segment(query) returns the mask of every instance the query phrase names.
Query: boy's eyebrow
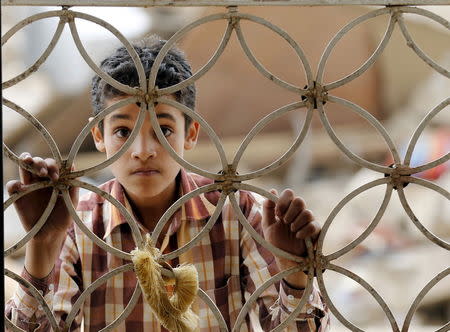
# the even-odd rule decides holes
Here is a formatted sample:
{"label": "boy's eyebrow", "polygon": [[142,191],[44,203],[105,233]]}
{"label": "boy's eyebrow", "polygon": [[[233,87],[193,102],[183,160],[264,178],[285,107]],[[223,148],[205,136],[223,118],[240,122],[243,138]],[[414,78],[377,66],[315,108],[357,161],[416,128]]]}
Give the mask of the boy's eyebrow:
{"label": "boy's eyebrow", "polygon": [[176,122],[176,120],[174,116],[172,114],[168,113],[159,113],[158,115],[157,113],[157,118],[164,118],[174,121],[172,122]]}
{"label": "boy's eyebrow", "polygon": [[[110,121],[111,121],[122,119],[129,120],[132,118],[127,114],[122,114],[118,113],[120,114],[113,114],[110,119]],[[171,120],[174,122],[176,122],[176,120],[174,116],[169,113],[159,113],[158,115],[157,113],[157,118],[163,118]]]}
{"label": "boy's eyebrow", "polygon": [[127,114],[122,114],[118,113],[120,114],[113,114],[110,119],[110,121],[118,120],[121,119],[125,119],[129,120],[130,118],[131,117]]}

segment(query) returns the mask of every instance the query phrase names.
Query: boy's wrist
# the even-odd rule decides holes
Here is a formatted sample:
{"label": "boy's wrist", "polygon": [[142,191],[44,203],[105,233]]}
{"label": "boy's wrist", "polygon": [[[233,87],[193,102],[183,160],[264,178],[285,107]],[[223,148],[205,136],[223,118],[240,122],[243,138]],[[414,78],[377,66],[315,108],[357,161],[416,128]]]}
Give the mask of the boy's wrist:
{"label": "boy's wrist", "polygon": [[287,285],[292,288],[295,289],[303,290],[306,286],[307,280],[307,276],[302,272],[298,272],[283,278]]}
{"label": "boy's wrist", "polygon": [[40,235],[36,235],[30,239],[27,243],[27,247],[35,247],[40,249],[51,248],[59,247],[62,243],[66,236],[66,232],[62,233],[50,234]]}
{"label": "boy's wrist", "polygon": [[[307,275],[302,271],[298,271],[300,272],[293,273],[283,278],[287,285],[295,289],[304,289],[306,285],[307,281]],[[285,270],[294,267],[298,266],[297,262],[284,259],[276,257],[276,261],[277,265],[280,270]]]}
{"label": "boy's wrist", "polygon": [[294,285],[287,281],[286,278],[283,278],[283,281],[287,287],[288,287],[295,290],[299,290],[303,291],[305,288],[305,286],[298,287],[297,285]]}
{"label": "boy's wrist", "polygon": [[52,242],[32,239],[28,242],[26,247],[25,266],[26,271],[33,277],[37,279],[42,279],[46,277],[50,274],[54,267],[56,261],[59,255],[60,250],[63,239],[62,237],[60,238],[54,238]]}
{"label": "boy's wrist", "polygon": [[54,265],[51,271],[45,276],[41,278],[36,277],[28,271],[28,270],[25,265],[24,267],[20,277],[22,277],[26,280],[33,284],[38,290],[43,290],[44,288],[48,288],[48,285],[53,281],[54,269]]}

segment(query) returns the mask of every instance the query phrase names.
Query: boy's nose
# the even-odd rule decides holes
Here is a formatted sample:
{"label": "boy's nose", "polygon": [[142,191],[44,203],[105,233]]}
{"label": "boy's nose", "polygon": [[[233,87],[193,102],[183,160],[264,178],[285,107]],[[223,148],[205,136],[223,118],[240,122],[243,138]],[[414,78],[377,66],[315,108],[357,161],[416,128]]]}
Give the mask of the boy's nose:
{"label": "boy's nose", "polygon": [[156,150],[157,142],[152,138],[145,135],[138,135],[135,140],[131,146],[132,151],[130,156],[134,159],[139,159],[146,162],[147,159],[156,157]]}

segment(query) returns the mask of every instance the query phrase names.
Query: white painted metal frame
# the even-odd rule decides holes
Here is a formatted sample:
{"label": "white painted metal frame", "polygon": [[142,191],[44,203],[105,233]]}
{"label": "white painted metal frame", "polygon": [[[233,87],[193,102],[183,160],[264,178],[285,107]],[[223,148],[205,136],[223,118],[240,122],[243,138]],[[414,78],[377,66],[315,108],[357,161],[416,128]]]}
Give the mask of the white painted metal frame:
{"label": "white painted metal frame", "polygon": [[[408,331],[414,313],[423,298],[432,287],[450,274],[450,268],[445,269],[429,282],[417,295],[401,327],[378,292],[356,274],[331,262],[353,249],[371,234],[383,215],[395,188],[406,212],[414,224],[428,239],[446,250],[450,250],[450,244],[432,233],[420,222],[411,209],[403,190],[404,184],[411,183],[435,191],[450,200],[450,194],[446,189],[412,175],[442,164],[450,159],[450,152],[431,162],[417,167],[410,167],[411,157],[418,139],[431,119],[450,105],[449,96],[428,113],[413,133],[403,162],[392,139],[382,124],[362,107],[331,94],[333,90],[354,80],[374,64],[389,42],[394,28],[398,24],[408,46],[428,65],[443,76],[450,78],[449,70],[436,63],[421,50],[414,41],[403,19],[404,14],[420,15],[436,22],[450,30],[449,22],[437,15],[421,8],[405,6],[392,6],[409,4],[420,5],[430,4],[449,5],[450,0],[382,1],[361,0],[235,1],[127,0],[94,1],[90,0],[5,0],[1,5],[111,6],[225,6],[224,12],[200,18],[175,33],[158,54],[148,80],[136,53],[129,41],[110,24],[96,17],[67,8],[36,14],[18,23],[2,37],[2,46],[17,32],[29,24],[52,17],[59,17],[60,21],[47,48],[36,62],[21,74],[1,84],[6,89],[29,77],[43,64],[58,42],[64,27],[68,25],[78,50],[89,66],[109,84],[131,96],[106,108],[84,127],[73,144],[68,157],[64,161],[54,140],[42,124],[32,115],[12,101],[3,98],[3,104],[25,118],[42,134],[63,174],[57,182],[45,181],[29,186],[26,192],[11,196],[4,204],[4,210],[21,197],[33,191],[47,187],[53,187],[51,199],[36,225],[18,242],[4,251],[5,258],[23,247],[41,228],[55,205],[58,192],[62,195],[76,224],[98,245],[111,254],[127,260],[132,259],[130,254],[112,247],[87,229],[77,215],[71,201],[68,191],[69,186],[81,187],[96,193],[108,200],[120,210],[130,225],[137,247],[142,248],[143,239],[135,220],[122,204],[107,193],[92,185],[76,179],[83,175],[89,175],[110,165],[120,157],[132,143],[142,125],[147,111],[160,142],[180,165],[188,170],[213,179],[215,183],[201,187],[177,200],[160,219],[152,235],[155,240],[175,211],[188,200],[200,194],[221,189],[221,195],[215,211],[203,230],[186,245],[161,257],[169,260],[182,254],[191,248],[213,227],[227,198],[231,202],[240,222],[256,241],[277,255],[297,261],[299,266],[279,273],[268,280],[253,293],[242,309],[232,330],[238,332],[251,306],[265,289],[287,275],[302,270],[308,275],[306,290],[299,304],[292,314],[273,331],[281,331],[301,310],[312,290],[313,279],[317,278],[320,289],[333,314],[352,331],[362,331],[342,316],[329,297],[322,273],[328,269],[344,275],[356,281],[370,293],[383,309],[391,325],[392,331]],[[235,195],[236,190],[248,190],[274,200],[275,196],[268,191],[243,182],[272,172],[284,164],[302,143],[309,129],[314,111],[319,113],[323,126],[337,147],[356,164],[379,173],[380,178],[361,186],[344,197],[331,212],[324,224],[316,250],[307,240],[308,256],[305,260],[272,246],[254,230],[241,211]],[[196,81],[212,68],[227,46],[233,31],[248,59],[263,76],[282,88],[298,93],[299,101],[281,107],[260,120],[251,130],[241,144],[232,160],[228,160],[218,136],[201,115],[167,96]],[[263,18],[239,12],[237,5],[337,5],[363,4],[384,6],[355,19],[342,28],[325,48],[315,76],[300,45],[286,32]],[[218,48],[208,62],[188,79],[176,85],[162,89],[155,87],[157,69],[170,48],[183,36],[197,26],[216,20],[226,20],[228,24]],[[173,106],[198,121],[217,148],[222,168],[218,174],[201,169],[180,157],[168,143],[159,126],[153,106],[155,101]],[[83,170],[71,172],[71,166],[82,142],[89,135],[90,129],[108,114],[121,107],[138,101],[142,104],[137,122],[128,140],[115,155],[96,166]],[[132,57],[138,71],[140,87],[134,88],[119,83],[105,73],[91,60],[78,35],[76,20],[86,20],[98,24],[113,33],[124,45]],[[376,50],[360,68],[339,80],[328,83],[323,81],[327,60],[337,44],[348,31],[373,18],[382,15],[389,16],[389,22],[384,35]],[[240,159],[252,140],[267,124],[286,113],[302,108],[306,109],[306,119],[300,132],[291,147],[274,162],[258,170],[244,174],[236,173]],[[292,46],[306,75],[307,87],[303,88],[287,83],[266,69],[252,53],[239,23],[243,20],[251,21],[273,31]],[[350,109],[370,123],[384,139],[395,163],[393,168],[371,162],[355,154],[338,138],[327,117],[325,101],[329,104],[337,103]],[[322,251],[325,238],[331,224],[340,210],[355,197],[375,186],[385,186],[384,198],[375,217],[364,232],[344,248],[325,256]],[[133,269],[132,263],[128,263],[109,272],[85,289],[73,307],[65,322],[65,329],[69,328],[85,299],[99,286],[115,275]],[[30,284],[12,271],[5,269],[5,275],[26,286],[43,307],[53,329],[59,331],[55,318],[41,294]],[[137,286],[129,303],[116,320],[101,331],[111,330],[126,318],[136,304],[142,290]],[[199,296],[213,311],[223,331],[229,331],[217,307],[203,290],[199,290]],[[3,143],[4,156],[33,172],[29,166],[20,163],[16,154]],[[6,325],[14,331],[23,331],[7,320]],[[436,331],[447,331],[450,327],[448,323]],[[170,271],[165,269],[164,274],[170,275]]]}

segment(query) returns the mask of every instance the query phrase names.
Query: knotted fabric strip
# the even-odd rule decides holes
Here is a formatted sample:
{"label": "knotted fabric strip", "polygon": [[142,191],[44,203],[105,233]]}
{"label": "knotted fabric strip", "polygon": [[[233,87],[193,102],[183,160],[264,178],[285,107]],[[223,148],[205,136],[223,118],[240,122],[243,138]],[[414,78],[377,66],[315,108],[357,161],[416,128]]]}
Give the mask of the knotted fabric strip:
{"label": "knotted fabric strip", "polygon": [[[191,264],[184,264],[172,270],[176,280],[171,280],[162,276],[161,271],[162,267],[158,261],[161,256],[159,249],[155,248],[148,233],[146,237],[146,242],[143,250],[136,249],[131,252],[135,270],[137,277],[146,300],[162,325],[167,329],[173,332],[188,332],[195,331],[198,326],[198,316],[192,311],[191,306],[198,292],[198,274],[196,268]],[[170,297],[165,285],[174,284],[173,294]]]}

